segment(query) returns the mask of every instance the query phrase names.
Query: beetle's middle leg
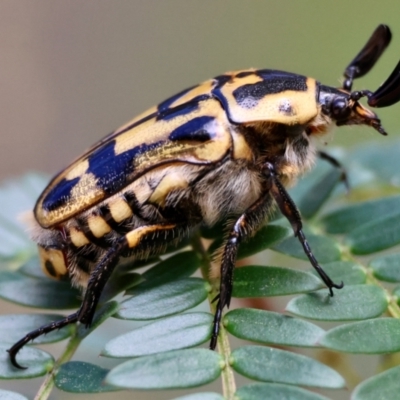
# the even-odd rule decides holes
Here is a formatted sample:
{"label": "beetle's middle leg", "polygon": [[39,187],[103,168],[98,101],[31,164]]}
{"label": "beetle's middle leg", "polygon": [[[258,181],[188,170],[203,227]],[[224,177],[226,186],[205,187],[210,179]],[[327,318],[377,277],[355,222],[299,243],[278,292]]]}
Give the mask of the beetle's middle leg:
{"label": "beetle's middle leg", "polygon": [[279,208],[282,213],[288,220],[293,228],[294,234],[299,240],[310,262],[328,288],[332,297],[333,295],[333,288],[341,289],[343,286],[343,281],[339,284],[335,284],[322,268],[314,256],[302,229],[302,222],[300,214],[295,204],[278,178],[274,166],[268,162],[265,165],[264,174],[271,179],[271,193]]}
{"label": "beetle's middle leg", "polygon": [[233,283],[233,274],[239,245],[242,240],[254,233],[261,224],[265,221],[267,213],[270,208],[272,200],[269,190],[266,190],[262,196],[248,209],[237,219],[230,231],[223,251],[221,265],[220,289],[216,300],[218,300],[214,317],[213,327],[210,345],[210,349],[215,349],[219,332],[222,315],[222,311],[225,306],[229,307],[232,293]]}

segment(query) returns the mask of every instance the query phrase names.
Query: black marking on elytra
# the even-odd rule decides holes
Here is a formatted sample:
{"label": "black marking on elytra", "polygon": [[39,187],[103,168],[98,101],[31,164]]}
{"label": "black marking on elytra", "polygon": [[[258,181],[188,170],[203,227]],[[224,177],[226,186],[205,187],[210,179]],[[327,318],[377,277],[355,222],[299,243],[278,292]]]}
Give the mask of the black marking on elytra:
{"label": "black marking on elytra", "polygon": [[[134,159],[139,156],[147,152],[155,149],[165,143],[165,141],[160,141],[150,144],[142,144],[117,155],[115,153],[115,139],[95,149],[88,157],[89,166],[86,173],[94,175],[96,188],[91,188],[86,186],[81,188],[81,196],[84,196],[84,191],[88,192],[92,189],[102,189],[107,195],[111,195],[119,191],[129,183],[130,176],[134,171]],[[72,200],[72,191],[79,182],[82,177],[78,177],[70,180],[63,179],[52,188],[43,200],[42,207],[45,211],[53,211],[68,204]]]}
{"label": "black marking on elytra", "polygon": [[172,104],[182,97],[197,86],[198,85],[195,85],[182,91],[170,97],[161,103],[157,106],[158,112],[158,113],[162,113],[167,110],[168,110],[171,105]]}
{"label": "black marking on elytra", "polygon": [[115,154],[115,140],[109,143],[92,154],[88,157],[89,165],[88,172],[93,174],[96,179],[96,185],[108,195],[111,195],[123,189],[129,182],[130,177],[134,170],[134,162],[135,158],[147,152],[156,149],[166,142],[163,140],[155,143],[149,144],[144,143],[140,145],[119,154]]}
{"label": "black marking on elytra", "polygon": [[55,186],[50,190],[43,200],[42,207],[45,211],[52,211],[57,209],[67,204],[70,200],[72,190],[79,181],[81,177],[77,177],[71,180],[63,179]]}
{"label": "black marking on elytra", "polygon": [[159,114],[156,119],[157,121],[162,120],[167,121],[177,117],[180,116],[188,114],[198,109],[199,104],[198,101],[190,101],[190,102],[180,105],[171,109],[167,109],[167,110]]}
{"label": "black marking on elytra", "polygon": [[192,141],[205,142],[214,138],[216,134],[205,127],[206,125],[214,120],[214,117],[208,116],[203,116],[201,117],[194,118],[183,124],[170,133],[169,138],[172,141]]}
{"label": "black marking on elytra", "polygon": [[305,77],[294,75],[295,76],[278,77],[272,74],[269,78],[253,84],[246,84],[241,86],[236,89],[232,93],[238,104],[245,108],[252,108],[256,106],[261,99],[270,94],[275,94],[287,91],[307,91],[306,78]]}

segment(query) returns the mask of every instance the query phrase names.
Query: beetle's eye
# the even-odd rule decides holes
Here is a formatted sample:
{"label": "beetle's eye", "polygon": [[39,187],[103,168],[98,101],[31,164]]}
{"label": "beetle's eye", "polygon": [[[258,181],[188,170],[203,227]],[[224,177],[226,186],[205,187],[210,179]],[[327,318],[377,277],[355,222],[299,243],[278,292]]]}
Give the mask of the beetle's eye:
{"label": "beetle's eye", "polygon": [[337,120],[341,120],[345,119],[349,116],[351,112],[351,108],[349,107],[347,99],[346,99],[342,97],[338,97],[333,100],[333,101],[331,105],[331,116]]}

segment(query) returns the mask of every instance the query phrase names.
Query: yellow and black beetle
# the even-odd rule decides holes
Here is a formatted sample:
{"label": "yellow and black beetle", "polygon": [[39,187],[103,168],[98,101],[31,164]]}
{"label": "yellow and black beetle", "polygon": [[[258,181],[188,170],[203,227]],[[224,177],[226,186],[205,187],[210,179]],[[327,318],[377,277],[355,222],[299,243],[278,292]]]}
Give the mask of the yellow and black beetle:
{"label": "yellow and black beetle", "polygon": [[[325,134],[331,126],[359,124],[371,126],[382,134],[386,134],[376,114],[360,104],[358,100],[365,96],[370,107],[386,107],[400,101],[400,62],[389,77],[377,91],[351,91],[353,80],[368,73],[392,39],[388,26],[379,25],[361,51],[346,69],[343,86],[338,89],[322,85],[312,78],[275,70],[246,70],[227,73],[181,92],[141,115],[103,139],[54,178],[40,196],[34,210],[32,237],[38,244],[43,269],[54,278],[69,276],[74,284],[86,289],[80,310],[60,320],[42,327],[28,334],[9,349],[12,364],[17,367],[16,355],[25,344],[36,337],[74,322],[90,325],[103,288],[121,257],[140,259],[162,252],[166,245],[180,240],[202,224],[210,226],[229,217],[228,235],[222,251],[220,268],[221,282],[210,348],[215,349],[223,308],[230,304],[234,267],[239,244],[264,224],[275,203],[290,222],[311,263],[329,289],[341,288],[344,284],[335,284],[322,269],[313,255],[303,232],[300,213],[284,188],[312,166],[316,154],[314,138]],[[324,156],[335,164],[335,160]]]}

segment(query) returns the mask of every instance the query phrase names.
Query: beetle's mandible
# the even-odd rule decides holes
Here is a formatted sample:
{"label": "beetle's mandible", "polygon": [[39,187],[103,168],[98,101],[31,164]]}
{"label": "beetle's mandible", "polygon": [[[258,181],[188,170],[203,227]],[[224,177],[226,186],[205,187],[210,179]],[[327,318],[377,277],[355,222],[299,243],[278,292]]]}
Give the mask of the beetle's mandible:
{"label": "beetle's mandible", "polygon": [[29,333],[8,350],[12,364],[22,369],[16,359],[17,353],[25,344],[41,335],[75,322],[90,326],[103,288],[120,258],[129,257],[140,260],[163,251],[167,244],[179,241],[202,224],[210,226],[229,217],[228,235],[221,253],[220,285],[210,347],[215,349],[223,310],[230,303],[235,262],[239,244],[264,224],[272,208],[277,205],[282,214],[288,219],[308,258],[332,294],[334,288],[341,288],[343,283],[334,283],[318,264],[303,233],[300,214],[285,188],[312,166],[316,155],[314,139],[326,134],[333,125],[367,125],[386,135],[377,115],[358,101],[365,96],[370,107],[386,107],[400,101],[400,62],[385,82],[374,92],[366,90],[352,91],[353,80],[364,75],[372,68],[392,39],[388,26],[380,25],[345,71],[343,87],[335,88],[323,85],[311,78],[291,73],[267,69],[230,72],[183,91],[154,107],[104,138],[52,179],[37,201],[32,220],[32,237],[37,242],[43,270],[54,278],[69,277],[73,284],[83,288],[84,296],[80,309],[67,317]]}

